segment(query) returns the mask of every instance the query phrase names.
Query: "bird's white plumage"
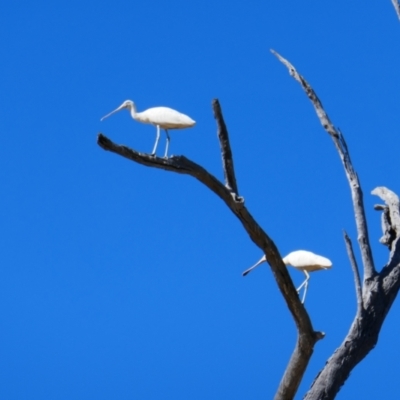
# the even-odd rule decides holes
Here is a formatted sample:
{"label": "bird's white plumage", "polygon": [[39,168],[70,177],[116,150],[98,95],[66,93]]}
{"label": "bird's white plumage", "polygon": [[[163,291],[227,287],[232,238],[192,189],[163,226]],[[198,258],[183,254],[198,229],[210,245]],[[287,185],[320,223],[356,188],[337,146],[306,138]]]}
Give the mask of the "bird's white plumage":
{"label": "bird's white plumage", "polygon": [[[332,267],[332,262],[327,258],[305,250],[298,250],[288,254],[282,260],[286,266],[291,266],[301,271],[303,271],[306,277],[305,281],[296,289],[298,293],[304,286],[304,291],[302,301],[304,303],[307,291],[308,285],[308,281],[310,278],[308,272],[311,272],[324,269],[328,269]],[[243,272],[243,276],[247,275],[250,272],[264,262],[266,262],[266,256],[264,255],[259,261],[247,270]]]}
{"label": "bird's white plumage", "polygon": [[290,253],[282,259],[285,265],[289,265],[297,269],[306,271],[311,272],[318,270],[331,268],[332,262],[328,259],[322,256],[313,253],[309,251],[302,250],[298,250]]}
{"label": "bird's white plumage", "polygon": [[191,118],[177,111],[167,107],[154,107],[141,112],[136,114],[136,120],[140,122],[155,125],[159,125],[163,129],[182,129],[191,127],[196,123]]}
{"label": "bird's white plumage", "polygon": [[129,109],[132,118],[140,122],[154,125],[157,129],[156,141],[152,153],[153,156],[156,151],[160,135],[160,128],[165,130],[167,137],[166,149],[164,157],[167,157],[170,138],[168,132],[169,129],[183,129],[192,127],[195,125],[195,121],[186,115],[167,107],[156,107],[150,108],[142,112],[137,112],[134,102],[130,100],[125,100],[118,108],[101,118],[101,121],[115,113],[123,109]]}

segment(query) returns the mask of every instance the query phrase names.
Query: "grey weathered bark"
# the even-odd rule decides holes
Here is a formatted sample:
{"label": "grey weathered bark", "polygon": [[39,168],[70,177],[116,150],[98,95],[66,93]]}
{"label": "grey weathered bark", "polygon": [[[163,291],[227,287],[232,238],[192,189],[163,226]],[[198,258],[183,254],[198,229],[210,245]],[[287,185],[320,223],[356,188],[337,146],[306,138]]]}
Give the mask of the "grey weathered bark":
{"label": "grey weathered bark", "polygon": [[392,3],[394,7],[398,17],[400,20],[400,1],[398,0],[392,0]]}
{"label": "grey weathered bark", "polygon": [[345,231],[344,233],[344,237],[347,251],[354,276],[356,292],[357,304],[357,312],[361,313],[363,304],[362,299],[362,292],[360,276],[358,266],[355,258],[354,251],[352,245],[352,243],[349,237]]}
{"label": "grey weathered bark", "polygon": [[384,235],[380,238],[379,242],[388,247],[391,249],[393,242],[396,237],[395,231],[394,230],[391,225],[390,213],[389,208],[388,206],[378,204],[374,206],[374,209],[378,211],[383,211],[381,217],[381,223],[383,234]]}

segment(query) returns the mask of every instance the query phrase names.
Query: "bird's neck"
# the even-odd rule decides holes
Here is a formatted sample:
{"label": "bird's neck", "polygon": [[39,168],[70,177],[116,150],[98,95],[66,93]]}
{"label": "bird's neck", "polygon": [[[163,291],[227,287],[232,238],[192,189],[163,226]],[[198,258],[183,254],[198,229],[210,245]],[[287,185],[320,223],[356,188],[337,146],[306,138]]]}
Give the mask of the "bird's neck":
{"label": "bird's neck", "polygon": [[131,117],[134,119],[136,119],[137,114],[137,110],[135,104],[133,103],[129,106]]}

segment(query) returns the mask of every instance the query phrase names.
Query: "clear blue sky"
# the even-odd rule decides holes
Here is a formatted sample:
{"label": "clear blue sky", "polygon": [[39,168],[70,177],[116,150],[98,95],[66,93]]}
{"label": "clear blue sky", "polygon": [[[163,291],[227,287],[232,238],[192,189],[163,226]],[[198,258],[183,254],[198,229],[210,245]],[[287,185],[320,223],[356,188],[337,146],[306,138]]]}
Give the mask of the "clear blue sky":
{"label": "clear blue sky", "polygon": [[[240,192],[252,214],[274,240],[282,254],[305,248],[331,258],[333,269],[312,275],[306,304],[316,329],[326,332],[326,338],[318,344],[297,396],[300,400],[318,371],[346,335],[356,310],[354,281],[341,235],[344,228],[357,243],[348,185],[332,142],[321,127],[306,96],[284,67],[268,52],[271,47],[290,60],[314,87],[335,124],[343,130],[362,183],[376,264],[380,270],[387,258],[387,250],[377,242],[381,234],[379,214],[372,210],[377,200],[368,193],[383,184],[400,194],[398,151],[400,119],[399,104],[400,26],[390,0],[361,2],[340,0],[335,2],[263,1],[85,1],[2,2],[0,6],[1,57],[0,70],[1,107],[0,128],[1,213],[0,342],[0,399],[272,399],[295,344],[296,330],[267,264],[243,279],[240,273],[263,255],[222,202],[192,178],[140,166],[97,147],[96,136],[100,131],[115,141],[149,153],[155,139],[155,128],[137,123],[124,111],[101,123],[100,118],[128,98],[135,101],[139,110],[161,105],[173,107],[198,121],[192,130],[171,132],[171,153],[185,155],[221,178],[220,153],[210,101],[219,97],[230,134]],[[400,354],[399,301],[383,326],[378,345],[363,363],[356,368],[337,399],[399,399],[398,374]],[[289,269],[296,284],[302,282],[302,273]]]}

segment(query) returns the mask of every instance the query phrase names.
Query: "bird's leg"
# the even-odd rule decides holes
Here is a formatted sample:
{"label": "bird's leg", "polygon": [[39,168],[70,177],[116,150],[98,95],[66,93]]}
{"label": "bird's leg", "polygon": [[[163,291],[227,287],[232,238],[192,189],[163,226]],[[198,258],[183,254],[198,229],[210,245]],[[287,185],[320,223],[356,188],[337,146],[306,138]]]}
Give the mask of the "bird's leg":
{"label": "bird's leg", "polygon": [[166,143],[166,148],[164,158],[167,158],[168,151],[169,147],[170,137],[167,129],[165,129],[166,134],[167,138]]}
{"label": "bird's leg", "polygon": [[304,291],[302,301],[303,305],[304,303],[307,291],[308,286],[308,282],[310,278],[310,276],[306,270],[303,270],[303,271],[306,276],[306,278],[304,282],[297,288],[297,290],[298,294],[303,287],[304,287]]}
{"label": "bird's leg", "polygon": [[304,287],[303,297],[301,303],[304,304],[305,300],[308,287],[308,279]]}
{"label": "bird's leg", "polygon": [[156,125],[157,130],[157,134],[155,144],[153,150],[151,154],[152,155],[154,156],[155,155],[159,140],[160,136],[160,129],[159,125]]}

